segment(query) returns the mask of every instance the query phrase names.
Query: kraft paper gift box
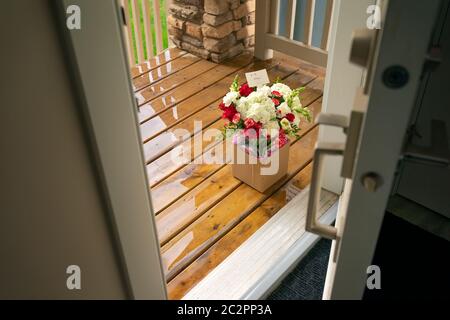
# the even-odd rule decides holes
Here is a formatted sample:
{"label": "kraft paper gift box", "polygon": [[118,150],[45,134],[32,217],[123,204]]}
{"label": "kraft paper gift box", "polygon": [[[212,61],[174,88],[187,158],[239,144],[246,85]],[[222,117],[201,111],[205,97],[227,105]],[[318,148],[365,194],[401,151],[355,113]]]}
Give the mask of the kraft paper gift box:
{"label": "kraft paper gift box", "polygon": [[[242,146],[234,143],[234,152],[232,166],[232,175],[236,178],[262,193],[267,190],[277,182],[286,176],[287,172],[289,156],[289,150],[290,144],[286,143],[282,148],[274,151],[269,157],[263,158],[259,158],[245,150]],[[278,169],[276,164],[278,160]],[[271,164],[272,166],[272,170],[270,170]]]}

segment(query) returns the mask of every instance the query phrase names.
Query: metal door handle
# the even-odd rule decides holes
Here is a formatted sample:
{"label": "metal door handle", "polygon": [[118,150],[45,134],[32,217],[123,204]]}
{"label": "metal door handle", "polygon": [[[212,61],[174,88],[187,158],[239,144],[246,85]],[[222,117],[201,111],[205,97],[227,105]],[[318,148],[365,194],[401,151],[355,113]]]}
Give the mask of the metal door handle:
{"label": "metal door handle", "polygon": [[[311,181],[309,198],[307,212],[306,224],[305,229],[310,232],[315,233],[323,237],[330,239],[336,239],[337,229],[333,227],[319,223],[317,217],[317,209],[319,205],[321,188],[320,184],[322,175],[323,159],[325,155],[344,155],[345,143],[335,143],[317,142],[315,147],[313,161],[313,171]],[[321,124],[342,127],[345,132],[348,127],[348,118],[344,116],[322,113],[317,118],[316,123],[320,125]]]}

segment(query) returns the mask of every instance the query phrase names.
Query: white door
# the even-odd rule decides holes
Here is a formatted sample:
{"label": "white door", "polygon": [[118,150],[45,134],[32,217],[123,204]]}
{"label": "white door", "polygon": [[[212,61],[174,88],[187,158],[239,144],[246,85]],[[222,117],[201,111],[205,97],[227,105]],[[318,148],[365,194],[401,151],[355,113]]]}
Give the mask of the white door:
{"label": "white door", "polygon": [[[393,186],[394,177],[403,149],[405,135],[413,108],[422,71],[427,58],[430,40],[440,4],[438,0],[424,2],[403,0],[379,1],[381,23],[379,29],[355,31],[352,49],[351,60],[365,69],[365,81],[356,95],[354,108],[348,118],[326,114],[319,115],[319,124],[343,127],[347,137],[346,143],[319,142],[316,148],[307,223],[308,230],[333,240],[323,298],[328,299],[361,299],[366,286],[367,270],[371,263],[389,196]],[[343,193],[341,197],[335,227],[322,225],[316,220],[315,213],[320,186],[322,161],[325,154],[343,154],[341,175],[346,179]],[[350,87],[349,94],[353,94]]]}

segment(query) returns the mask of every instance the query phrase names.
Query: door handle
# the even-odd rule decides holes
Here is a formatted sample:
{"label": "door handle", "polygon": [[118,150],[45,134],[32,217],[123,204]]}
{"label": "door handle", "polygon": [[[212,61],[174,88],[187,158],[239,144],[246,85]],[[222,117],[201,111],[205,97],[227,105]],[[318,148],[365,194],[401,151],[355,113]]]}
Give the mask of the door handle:
{"label": "door handle", "polygon": [[319,223],[317,217],[317,209],[319,205],[321,188],[320,183],[322,175],[322,160],[325,155],[343,155],[345,145],[342,143],[334,143],[318,142],[315,147],[313,162],[313,171],[311,181],[309,198],[307,210],[306,226],[305,227],[306,230],[332,240],[336,239],[337,228]]}
{"label": "door handle", "polygon": [[[345,145],[344,143],[339,143],[317,142],[315,147],[313,161],[313,169],[310,187],[310,191],[307,210],[306,224],[305,229],[310,232],[314,233],[326,238],[334,240],[337,235],[337,228],[326,225],[320,223],[317,218],[317,209],[319,206],[321,188],[320,184],[322,176],[323,162],[324,155],[344,155]],[[340,115],[322,113],[317,116],[316,124],[328,125],[343,128],[344,132],[348,129],[349,122],[347,117]]]}
{"label": "door handle", "polygon": [[346,116],[326,113],[321,113],[316,117],[316,125],[327,125],[342,128],[347,137],[345,143],[333,143],[317,142],[315,148],[313,162],[313,167],[307,211],[306,230],[329,239],[336,239],[337,229],[327,225],[320,224],[317,220],[317,210],[319,205],[323,162],[324,155],[339,155],[343,156],[341,172],[341,177],[349,179],[353,179],[353,172],[354,162],[357,152],[359,139],[367,103],[367,98],[361,87],[356,93],[354,106],[348,119]]}

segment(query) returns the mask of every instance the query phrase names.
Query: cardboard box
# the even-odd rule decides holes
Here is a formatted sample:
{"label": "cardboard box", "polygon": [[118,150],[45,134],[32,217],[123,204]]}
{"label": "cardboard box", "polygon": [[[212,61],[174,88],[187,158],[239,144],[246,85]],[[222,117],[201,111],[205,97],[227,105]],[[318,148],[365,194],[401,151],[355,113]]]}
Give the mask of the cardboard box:
{"label": "cardboard box", "polygon": [[232,164],[232,172],[233,176],[262,193],[269,189],[273,185],[287,175],[289,156],[289,150],[290,144],[288,143],[280,149],[275,151],[271,156],[270,159],[259,159],[254,156],[247,153],[244,149],[237,145],[234,145],[234,154]]}

